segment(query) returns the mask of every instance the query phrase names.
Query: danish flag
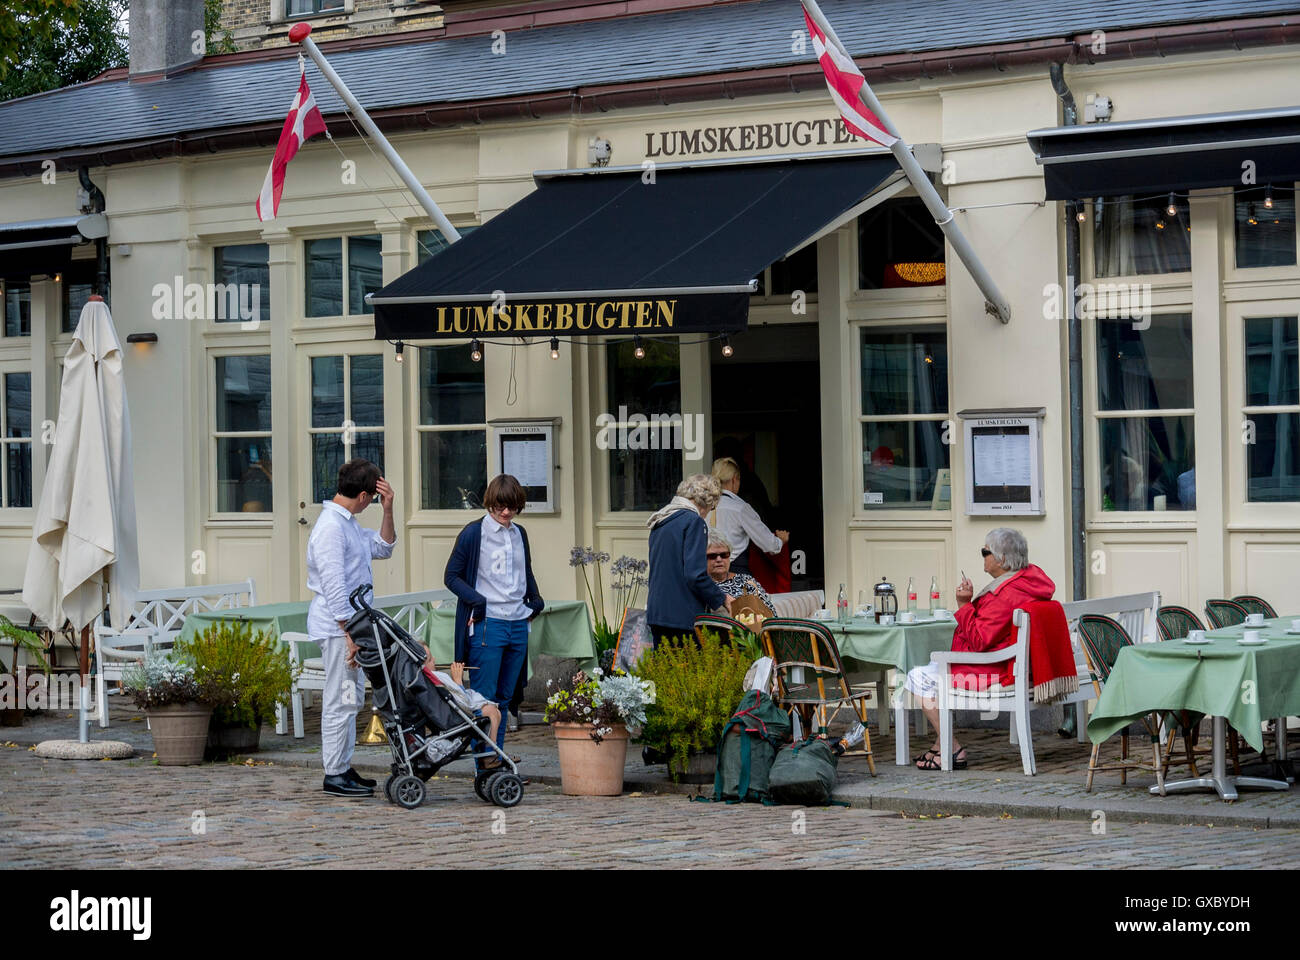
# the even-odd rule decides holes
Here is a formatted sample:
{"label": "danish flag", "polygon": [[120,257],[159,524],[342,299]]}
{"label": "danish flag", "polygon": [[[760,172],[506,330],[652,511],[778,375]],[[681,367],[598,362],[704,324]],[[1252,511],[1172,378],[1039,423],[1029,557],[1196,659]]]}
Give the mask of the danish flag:
{"label": "danish flag", "polygon": [[860,100],[859,93],[866,80],[854,62],[835,45],[828,43],[825,35],[811,17],[805,6],[804,15],[816,54],[824,72],[830,93],[840,112],[847,128],[856,135],[888,147],[899,139],[889,134],[881,120]]}
{"label": "danish flag", "polygon": [[281,132],[276,150],[256,204],[259,221],[268,221],[275,218],[284,188],[286,167],[296,154],[303,143],[318,134],[326,132],[326,125],[306,81],[305,70],[300,74],[300,84]]}

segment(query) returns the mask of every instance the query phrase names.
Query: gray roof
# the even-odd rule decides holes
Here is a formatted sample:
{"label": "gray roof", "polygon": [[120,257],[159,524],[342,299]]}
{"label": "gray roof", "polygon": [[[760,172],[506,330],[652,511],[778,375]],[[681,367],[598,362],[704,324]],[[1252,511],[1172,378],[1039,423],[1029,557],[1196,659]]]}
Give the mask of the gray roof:
{"label": "gray roof", "polygon": [[[812,59],[791,53],[791,31],[803,27],[802,13],[796,0],[762,0],[660,14],[508,32],[506,56],[493,55],[491,36],[448,38],[336,53],[329,60],[367,110],[461,101],[724,71],[779,66]],[[290,58],[199,69],[162,82],[130,84],[124,79],[79,85],[0,104],[0,158],[149,139],[190,132],[282,121],[292,97],[297,63]],[[1300,10],[1294,0],[1028,0],[823,0],[823,9],[848,49],[857,56],[915,52],[1069,36],[1096,30],[1282,14]],[[307,78],[325,115],[342,112],[342,102],[309,62]]]}

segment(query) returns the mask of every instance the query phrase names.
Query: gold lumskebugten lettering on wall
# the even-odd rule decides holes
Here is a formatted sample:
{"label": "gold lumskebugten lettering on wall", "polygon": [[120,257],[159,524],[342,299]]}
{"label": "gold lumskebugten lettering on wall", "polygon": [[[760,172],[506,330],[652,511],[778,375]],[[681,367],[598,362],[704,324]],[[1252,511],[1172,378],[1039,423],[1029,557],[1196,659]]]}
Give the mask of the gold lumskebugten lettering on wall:
{"label": "gold lumskebugten lettering on wall", "polygon": [[847,144],[855,140],[840,117],[831,119],[805,120],[656,131],[646,132],[645,158],[653,158],[710,154]]}
{"label": "gold lumskebugten lettering on wall", "polygon": [[507,334],[599,332],[620,330],[643,331],[672,331],[678,299],[668,299],[628,299],[567,302],[536,302],[506,303],[498,308],[491,304],[467,306],[438,306],[434,308],[437,336],[462,336],[482,334]]}

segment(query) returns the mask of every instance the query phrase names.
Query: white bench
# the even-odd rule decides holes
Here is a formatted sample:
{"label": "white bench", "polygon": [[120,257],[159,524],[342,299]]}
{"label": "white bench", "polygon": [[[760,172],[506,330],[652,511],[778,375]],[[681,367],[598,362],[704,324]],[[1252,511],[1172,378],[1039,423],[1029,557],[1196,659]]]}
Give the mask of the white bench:
{"label": "white bench", "polygon": [[[296,666],[301,665],[301,670],[291,689],[290,696],[294,738],[300,739],[304,737],[303,717],[304,697],[310,697],[316,691],[323,691],[325,684],[325,671],[318,647],[306,633],[288,632],[280,637],[288,645],[291,662]],[[455,601],[455,596],[448,589],[415,592],[376,598],[370,602],[373,607],[386,610],[398,607],[390,616],[409,633],[418,636],[424,631],[431,607],[440,607],[443,603]],[[276,733],[282,735],[287,733],[283,710],[277,710]]]}
{"label": "white bench", "polygon": [[775,615],[782,618],[811,618],[815,611],[823,609],[825,601],[825,594],[823,590],[812,590],[770,594]]}
{"label": "white bench", "polygon": [[[932,654],[933,661],[941,666],[938,703],[940,719],[941,769],[952,770],[952,712],[957,709],[977,709],[983,712],[999,713],[1010,706],[1010,743],[1019,746],[1025,775],[1034,775],[1036,769],[1029,716],[1029,710],[1054,704],[1036,704],[1031,697],[1029,650],[1029,614],[1018,608],[1013,614],[1013,622],[1017,628],[1017,640],[1012,646],[985,653],[939,652]],[[1092,676],[1078,633],[1078,619],[1086,614],[1106,615],[1118,620],[1138,643],[1157,640],[1156,615],[1161,603],[1159,591],[1086,600],[1062,604],[1069,628],[1079,686],[1076,692],[1054,702],[1067,706],[1075,704],[1078,741],[1086,744],[1087,702],[1100,696],[1102,684]],[[990,664],[1002,662],[1013,658],[1014,683],[1009,688],[996,684],[984,691],[968,691],[953,687],[949,671],[952,664]],[[906,691],[901,688],[896,697],[896,764],[910,764],[905,709]]]}
{"label": "white bench", "polygon": [[107,680],[121,680],[127,666],[142,661],[149,653],[170,651],[182,629],[187,615],[194,612],[223,610],[251,606],[256,603],[255,583],[251,578],[242,582],[146,590],[138,592],[135,609],[122,627],[105,626],[102,616],[94,623],[96,655],[96,688],[98,720],[100,728],[108,727]]}

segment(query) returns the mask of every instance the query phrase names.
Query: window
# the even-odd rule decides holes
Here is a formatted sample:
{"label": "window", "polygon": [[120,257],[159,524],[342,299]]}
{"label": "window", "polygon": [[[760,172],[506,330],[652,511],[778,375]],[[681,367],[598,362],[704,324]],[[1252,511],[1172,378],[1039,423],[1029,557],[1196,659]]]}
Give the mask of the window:
{"label": "window", "polygon": [[31,336],[31,292],[30,283],[19,281],[8,281],[3,284],[4,316],[4,337]]}
{"label": "window", "polygon": [[269,354],[221,356],[215,358],[215,390],[214,445],[217,512],[268,513],[272,511],[271,398],[271,367]]}
{"label": "window", "polygon": [[442,345],[418,348],[419,422],[417,426],[421,468],[421,509],[472,509],[482,507],[481,498],[487,484],[486,411],[483,363],[472,361],[468,345]]}
{"label": "window", "polygon": [[269,247],[263,243],[216,247],[214,251],[214,283],[236,288],[234,296],[218,297],[216,322],[270,321]]}
{"label": "window", "polygon": [[809,295],[817,293],[817,266],[816,243],[814,242],[786,257],[773,263],[757,276],[758,288],[755,297],[774,296],[788,297],[798,289]]}
{"label": "window", "polygon": [[1300,501],[1300,380],[1298,376],[1297,317],[1247,318],[1244,322],[1245,348],[1245,445],[1247,461],[1247,500],[1251,502]]}
{"label": "window", "polygon": [[950,469],[950,446],[944,440],[945,421],[949,420],[948,365],[945,328],[931,326],[902,330],[861,330],[861,416],[864,507],[871,509],[931,509],[936,503],[935,494],[940,472]]}
{"label": "window", "polygon": [[1234,227],[1236,266],[1242,268],[1292,266],[1296,265],[1296,228],[1294,191],[1289,184],[1287,190],[1275,192],[1267,187],[1236,190],[1234,206]]}
{"label": "window", "polygon": [[645,357],[635,358],[635,341],[610,342],[606,346],[608,414],[615,422],[607,429],[609,463],[610,507],[611,511],[655,511],[671,499],[683,477],[683,457],[681,449],[665,448],[661,440],[674,441],[679,433],[675,430],[649,426],[662,423],[665,417],[681,419],[680,347],[676,341],[669,342],[642,340]]}
{"label": "window", "polygon": [[345,303],[349,315],[372,314],[374,309],[364,301],[365,294],[377,292],[382,286],[381,238],[378,234],[340,237],[305,241],[306,273],[306,315],[310,317],[343,316]]}
{"label": "window", "polygon": [[1185,510],[1195,508],[1194,414],[1192,321],[1189,314],[1152,315],[1145,327],[1128,318],[1097,320],[1097,409],[1103,510],[1138,511]]}
{"label": "window", "polygon": [[[79,260],[73,261],[69,267],[62,275],[61,289],[63,310],[62,333],[73,333],[79,321],[82,310],[94,291],[96,268],[96,261]],[[110,286],[103,294],[105,303],[111,307]]]}
{"label": "window", "polygon": [[344,0],[288,0],[286,13],[289,17],[310,15],[345,10]]}
{"label": "window", "polygon": [[0,395],[0,421],[3,425],[3,435],[0,439],[0,508],[30,508],[33,504],[32,451],[32,411],[31,374],[27,372],[3,374],[3,391]]}
{"label": "window", "polygon": [[1094,204],[1094,273],[1097,278],[1182,272],[1190,270],[1190,213],[1187,197],[1175,197],[1176,216],[1170,217],[1167,210],[1169,200],[1167,196],[1135,199],[1131,196],[1105,198]]}
{"label": "window", "polygon": [[[440,230],[435,229],[417,231],[417,265],[423,263],[450,245]],[[476,224],[457,228],[463,239],[478,228]]]}
{"label": "window", "polygon": [[310,431],[313,497],[316,503],[332,498],[336,492],[338,471],[344,462],[360,456],[384,468],[383,356],[376,354],[311,357],[311,422]]}
{"label": "window", "polygon": [[946,278],[944,235],[919,197],[886,201],[858,217],[859,287],[865,290],[905,287],[944,285]]}

